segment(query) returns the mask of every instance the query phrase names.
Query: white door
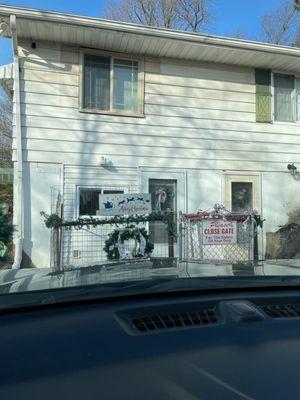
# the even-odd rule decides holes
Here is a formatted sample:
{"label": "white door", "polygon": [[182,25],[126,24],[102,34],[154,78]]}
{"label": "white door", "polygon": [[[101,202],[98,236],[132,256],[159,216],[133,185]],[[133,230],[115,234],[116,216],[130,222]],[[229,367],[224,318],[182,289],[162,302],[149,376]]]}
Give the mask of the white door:
{"label": "white door", "polygon": [[[170,211],[174,212],[174,220],[177,224],[177,218],[179,211],[186,212],[186,176],[185,172],[167,172],[160,170],[153,171],[141,170],[140,178],[141,180],[141,192],[151,193],[152,207],[152,212],[165,211]],[[165,224],[161,222],[157,221],[148,223],[150,240],[154,245],[154,250],[152,254],[155,257],[168,257],[169,253],[168,246],[168,237]],[[175,238],[174,245],[174,256],[178,258],[178,240]]]}
{"label": "white door", "polygon": [[[239,174],[225,174],[225,205],[226,209],[235,212],[240,213],[256,211],[260,214],[262,209],[260,183],[260,176],[256,174]],[[255,253],[259,252],[257,256],[262,257],[263,251],[263,245],[262,241],[263,235],[262,229],[258,230],[257,247],[255,242]]]}

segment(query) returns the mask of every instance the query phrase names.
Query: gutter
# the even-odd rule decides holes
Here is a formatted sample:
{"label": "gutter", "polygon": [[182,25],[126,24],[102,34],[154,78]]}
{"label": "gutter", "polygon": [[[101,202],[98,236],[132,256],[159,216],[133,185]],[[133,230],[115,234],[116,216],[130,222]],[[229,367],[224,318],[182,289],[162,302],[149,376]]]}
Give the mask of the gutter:
{"label": "gutter", "polygon": [[14,72],[14,91],[15,113],[15,126],[16,148],[16,170],[15,175],[17,190],[16,196],[15,197],[16,203],[13,208],[17,210],[16,217],[16,223],[17,229],[15,239],[15,247],[14,262],[11,269],[19,269],[21,265],[23,248],[24,234],[24,208],[23,175],[23,165],[22,142],[21,120],[20,95],[19,59],[18,52],[18,46],[16,22],[16,15],[10,15],[10,26],[13,45],[14,60],[13,64]]}
{"label": "gutter", "polygon": [[110,31],[114,31],[147,37],[154,37],[162,39],[173,40],[193,44],[213,46],[219,48],[235,49],[247,51],[253,51],[288,56],[300,57],[300,49],[281,45],[237,39],[215,36],[201,35],[197,33],[174,30],[123,22],[107,20],[89,17],[83,17],[78,15],[48,11],[33,9],[0,5],[0,16],[5,17],[14,14],[20,19],[27,20],[57,23],[64,25],[68,25],[86,27]]}

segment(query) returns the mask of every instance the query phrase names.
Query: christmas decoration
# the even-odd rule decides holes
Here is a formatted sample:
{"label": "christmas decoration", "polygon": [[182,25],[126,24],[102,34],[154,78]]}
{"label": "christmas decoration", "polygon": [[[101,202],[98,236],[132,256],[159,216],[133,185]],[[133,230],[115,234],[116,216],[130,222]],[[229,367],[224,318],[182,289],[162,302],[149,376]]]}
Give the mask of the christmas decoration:
{"label": "christmas decoration", "polygon": [[207,219],[221,219],[225,221],[249,222],[251,219],[257,227],[263,227],[263,221],[260,216],[256,211],[240,213],[236,213],[226,210],[224,206],[218,203],[216,203],[213,208],[205,211],[200,210],[196,213],[191,213],[187,214],[179,213],[179,221],[188,220],[192,222],[201,221]]}
{"label": "christmas decoration", "polygon": [[135,223],[144,223],[154,221],[161,221],[165,223],[167,231],[170,236],[174,236],[176,231],[176,225],[174,222],[172,213],[162,213],[160,212],[143,215],[123,216],[116,216],[109,218],[95,218],[91,216],[84,218],[79,218],[74,221],[65,221],[56,214],[49,215],[44,212],[40,212],[41,216],[43,216],[45,220],[45,224],[47,228],[54,228],[63,227],[67,229],[73,228],[77,230],[84,228],[95,227],[101,225],[119,225]]}
{"label": "christmas decoration", "polygon": [[[108,238],[105,243],[104,250],[106,252],[108,260],[113,260],[124,259],[132,257],[140,257],[149,256],[152,252],[154,248],[153,244],[149,242],[149,237],[145,228],[140,228],[133,225],[129,225],[123,229],[116,229],[110,233]],[[130,240],[134,240],[134,247],[132,253],[126,253],[124,242]]]}

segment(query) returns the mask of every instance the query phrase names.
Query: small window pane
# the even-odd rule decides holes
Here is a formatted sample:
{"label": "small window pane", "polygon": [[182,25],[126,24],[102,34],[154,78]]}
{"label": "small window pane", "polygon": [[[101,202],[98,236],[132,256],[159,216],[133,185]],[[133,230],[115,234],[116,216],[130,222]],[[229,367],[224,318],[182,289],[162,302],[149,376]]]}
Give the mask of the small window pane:
{"label": "small window pane", "polygon": [[114,103],[113,107],[117,110],[126,110],[136,112],[138,111],[138,62],[134,61],[114,59]]}
{"label": "small window pane", "polygon": [[98,210],[99,210],[99,194],[101,194],[101,189],[82,189],[81,187],[80,191],[80,195],[79,212],[80,215],[96,215]]}
{"label": "small window pane", "polygon": [[84,55],[84,108],[96,109],[103,110],[109,110],[110,106],[110,58],[88,55]]}
{"label": "small window pane", "polygon": [[246,211],[253,211],[253,186],[252,182],[232,182],[231,185],[231,197],[232,211],[235,212],[240,212],[242,213]]}
{"label": "small window pane", "polygon": [[290,75],[274,74],[274,90],[275,120],[282,121],[294,121],[294,108],[293,99],[294,81],[294,77]]}
{"label": "small window pane", "polygon": [[99,194],[123,194],[125,190],[117,189],[109,189],[80,188],[79,208],[79,212],[80,216],[87,215],[94,215],[92,216],[98,215],[99,207]]}

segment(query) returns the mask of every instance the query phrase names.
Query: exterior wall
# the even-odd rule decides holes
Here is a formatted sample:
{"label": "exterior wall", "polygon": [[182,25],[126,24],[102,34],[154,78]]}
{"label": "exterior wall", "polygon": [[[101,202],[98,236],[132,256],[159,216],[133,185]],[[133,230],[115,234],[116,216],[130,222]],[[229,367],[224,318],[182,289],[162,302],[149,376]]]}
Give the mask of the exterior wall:
{"label": "exterior wall", "polygon": [[[59,174],[47,173],[47,164],[64,171],[64,185],[60,188],[64,194],[64,218],[74,218],[74,203],[76,199],[76,185],[134,186],[139,184],[139,170],[155,168],[165,171],[172,170],[185,171],[187,178],[187,211],[193,211],[199,207],[203,209],[209,208],[216,202],[224,202],[224,172],[256,173],[260,176],[262,213],[266,220],[265,231],[275,230],[287,221],[287,212],[300,206],[300,202],[295,194],[300,184],[289,175],[285,166],[291,162],[300,163],[300,125],[291,123],[255,123],[255,93],[254,70],[250,68],[175,60],[145,58],[145,118],[113,116],[78,112],[79,78],[79,49],[58,44],[37,42],[37,49],[32,49],[29,41],[20,44],[21,59],[22,123],[24,158],[30,172],[26,178],[30,187],[30,198],[38,199],[27,216],[32,225],[28,233],[33,246],[29,251],[35,264],[40,264],[49,243],[49,235],[41,231],[42,220],[33,223],[35,214],[51,206],[45,202],[52,186],[60,183]],[[102,154],[112,162],[112,167],[105,169],[98,166]],[[46,163],[44,176],[33,172],[34,165],[41,165]],[[41,250],[34,251],[35,244],[42,242]]]}
{"label": "exterior wall", "polygon": [[46,227],[40,214],[41,210],[50,215],[55,199],[52,198],[54,189],[61,186],[61,166],[50,163],[33,163],[24,162],[24,201],[25,205],[24,210],[24,251],[29,258],[24,261],[29,265],[30,259],[35,267],[48,267],[50,264],[50,230]]}

